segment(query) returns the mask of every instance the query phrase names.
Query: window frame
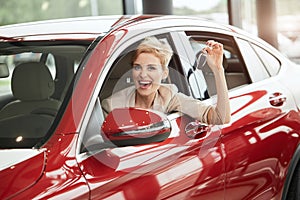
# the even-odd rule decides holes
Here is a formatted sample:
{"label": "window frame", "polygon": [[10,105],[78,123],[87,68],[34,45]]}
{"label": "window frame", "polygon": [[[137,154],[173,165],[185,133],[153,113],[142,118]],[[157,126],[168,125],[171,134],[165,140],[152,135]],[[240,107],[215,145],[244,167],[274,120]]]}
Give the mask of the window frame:
{"label": "window frame", "polygon": [[[252,43],[250,43],[252,47],[257,54],[257,55],[261,60],[261,61],[264,65],[270,76],[274,76],[278,74],[281,68],[281,64],[280,60],[277,59],[276,56],[275,56],[264,48],[256,44]],[[273,62],[275,61],[277,61],[278,65],[277,65],[275,70],[275,66],[274,68],[273,63],[272,64],[269,62],[269,58],[273,59]],[[266,55],[270,57],[268,58],[266,58]],[[261,54],[264,53],[264,55]]]}
{"label": "window frame", "polygon": [[[192,46],[189,41],[190,38],[197,38],[201,41],[214,40],[221,42],[224,46],[229,47],[231,47],[227,49],[227,51],[232,52],[234,52],[234,54],[239,61],[240,64],[239,71],[233,71],[231,75],[236,75],[234,76],[241,74],[243,77],[244,81],[240,81],[239,85],[235,85],[235,83],[229,85],[228,88],[230,89],[234,89],[239,87],[245,85],[251,84],[251,80],[249,76],[248,70],[245,62],[240,51],[239,46],[235,40],[235,36],[227,32],[221,32],[221,31],[216,33],[216,30],[211,30],[207,29],[209,30],[199,30],[182,31],[185,35],[185,39],[186,40],[182,41],[190,45],[185,45],[187,53],[191,54],[195,57],[191,59],[191,64],[195,69],[196,60],[195,56],[195,52],[192,47]],[[213,92],[210,92],[210,96],[213,96],[217,93]],[[215,89],[208,89],[210,90],[214,90],[215,92]],[[201,94],[204,91],[200,91]],[[225,70],[225,75],[226,73],[226,68]],[[235,69],[231,69],[229,70],[233,70]],[[209,87],[208,83],[206,83]],[[202,83],[197,83],[200,84]]]}

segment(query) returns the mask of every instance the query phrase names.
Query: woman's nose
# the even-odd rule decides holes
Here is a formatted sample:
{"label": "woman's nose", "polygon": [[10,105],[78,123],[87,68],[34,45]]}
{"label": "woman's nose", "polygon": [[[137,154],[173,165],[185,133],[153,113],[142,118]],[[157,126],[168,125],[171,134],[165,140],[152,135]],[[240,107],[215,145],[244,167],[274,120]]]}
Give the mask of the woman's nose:
{"label": "woman's nose", "polygon": [[143,69],[141,70],[139,75],[141,76],[139,77],[145,78],[143,77],[147,77],[148,73],[147,75],[147,70],[145,69]]}

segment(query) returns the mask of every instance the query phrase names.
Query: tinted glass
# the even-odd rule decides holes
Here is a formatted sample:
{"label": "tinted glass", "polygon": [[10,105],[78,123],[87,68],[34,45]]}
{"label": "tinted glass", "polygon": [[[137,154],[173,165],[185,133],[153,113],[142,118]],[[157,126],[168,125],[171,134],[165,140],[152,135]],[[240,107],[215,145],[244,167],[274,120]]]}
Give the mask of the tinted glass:
{"label": "tinted glass", "polygon": [[237,41],[239,45],[249,73],[252,82],[255,82],[263,80],[269,77],[271,76],[269,74],[257,53],[258,52],[255,52],[248,41],[240,39],[237,39]]}
{"label": "tinted glass", "polygon": [[[187,36],[189,37],[189,41],[194,52],[195,56],[195,63],[198,65],[199,58],[201,55],[201,51],[206,45],[206,41],[212,39],[219,42],[223,44],[224,51],[223,60],[223,65],[225,73],[225,77],[227,82],[228,89],[232,89],[244,85],[251,83],[248,77],[248,73],[244,64],[243,58],[240,55],[239,50],[236,45],[233,39],[229,36],[219,34],[204,32],[187,32]],[[204,64],[200,64],[203,66],[197,66],[200,70],[196,70],[197,72],[195,73],[199,82],[199,86],[202,94],[207,98],[207,92],[211,96],[216,94],[216,90],[214,74],[210,69],[208,65],[204,61]],[[204,90],[207,88],[207,91]]]}
{"label": "tinted glass", "polygon": [[[61,41],[57,42],[13,42],[7,43],[3,41],[0,44],[0,61],[1,65],[0,78],[0,128],[1,132],[0,137],[0,148],[30,148],[42,145],[41,141],[46,141],[44,137],[46,136],[56,117],[61,106],[79,63],[89,43],[77,45],[70,45],[69,41],[65,42]],[[5,68],[9,71],[8,76],[4,76]]]}

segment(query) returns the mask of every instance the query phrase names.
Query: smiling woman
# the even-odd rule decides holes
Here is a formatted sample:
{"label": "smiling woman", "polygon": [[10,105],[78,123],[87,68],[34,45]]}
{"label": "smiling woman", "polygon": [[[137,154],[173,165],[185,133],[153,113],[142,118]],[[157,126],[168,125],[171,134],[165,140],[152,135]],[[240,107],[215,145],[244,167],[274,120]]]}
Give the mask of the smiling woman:
{"label": "smiling woman", "polygon": [[207,55],[207,62],[213,73],[215,74],[218,99],[217,105],[213,106],[178,92],[178,88],[173,84],[162,84],[163,80],[168,78],[169,72],[168,65],[173,53],[171,46],[167,42],[158,40],[155,36],[146,37],[138,46],[133,57],[132,76],[134,86],[129,87],[122,90],[103,100],[101,104],[106,115],[117,108],[133,107],[156,110],[165,113],[170,113],[176,111],[178,111],[188,115],[198,120],[203,123],[210,124],[222,124],[230,122],[230,110],[228,92],[222,64],[223,56],[223,45],[212,40],[206,42],[207,47],[204,47],[202,51]]}

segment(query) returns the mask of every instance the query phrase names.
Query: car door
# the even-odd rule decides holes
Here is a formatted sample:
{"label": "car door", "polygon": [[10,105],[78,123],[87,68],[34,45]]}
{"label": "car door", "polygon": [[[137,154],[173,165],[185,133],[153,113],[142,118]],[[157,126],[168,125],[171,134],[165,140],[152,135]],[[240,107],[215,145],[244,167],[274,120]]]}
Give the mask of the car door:
{"label": "car door", "polygon": [[[286,169],[292,154],[295,143],[292,138],[294,131],[299,129],[289,121],[296,113],[297,109],[293,98],[288,89],[283,86],[280,82],[283,77],[279,74],[280,62],[272,53],[266,50],[266,48],[260,47],[246,40],[237,38],[237,41],[252,81],[252,84],[244,88],[250,91],[238,96],[234,96],[234,101],[239,98],[251,97],[249,100],[245,101],[243,107],[248,111],[243,113],[242,110],[235,110],[235,114],[242,117],[231,125],[236,128],[228,138],[225,133],[224,141],[227,145],[228,159],[227,165],[228,173],[227,187],[229,192],[228,199],[253,198],[265,198],[270,199],[275,197],[280,198],[281,192],[285,177],[281,175],[286,173]],[[231,190],[241,189],[244,193],[237,196],[229,196]],[[240,147],[236,147],[233,144],[242,139]],[[237,181],[233,181],[241,174],[242,170],[244,175]],[[266,60],[270,61],[268,67]],[[232,138],[238,133],[238,137]],[[238,130],[237,126],[242,128]],[[242,126],[238,125],[242,122]],[[292,148],[285,148],[288,146]]]}
{"label": "car door", "polygon": [[[186,78],[186,73],[182,66],[187,59],[181,42],[177,41],[176,36],[165,30],[160,30],[154,33],[150,31],[131,38],[120,44],[117,51],[111,55],[111,61],[106,64],[107,74],[103,73],[100,79],[104,81],[98,86],[99,90],[92,103],[93,107],[86,126],[81,130],[82,137],[79,143],[78,163],[86,179],[91,191],[91,199],[196,199],[200,198],[209,199],[213,197],[224,198],[224,183],[225,179],[222,146],[220,142],[220,132],[217,126],[204,126],[188,116],[176,112],[165,115],[160,113],[170,126],[170,134],[162,141],[154,141],[132,145],[125,145],[119,146],[108,140],[103,134],[103,124],[109,120],[104,118],[101,104],[102,100],[116,91],[132,85],[130,74],[131,68],[128,57],[140,41],[147,36],[153,35],[164,41],[168,41],[174,50],[174,55],[170,63],[170,76],[167,81],[172,81],[182,93],[190,95],[191,91]],[[122,120],[133,122],[137,119],[126,117],[119,117]],[[191,132],[197,134],[192,137]],[[150,110],[146,112],[154,114]],[[113,125],[108,127],[112,129]]]}
{"label": "car door", "polygon": [[[223,64],[230,97],[231,113],[232,118],[230,124],[222,127],[222,145],[224,145],[226,177],[225,199],[269,199],[280,196],[280,189],[283,183],[282,173],[286,172],[282,167],[287,165],[287,161],[290,157],[293,150],[287,150],[294,127],[287,126],[289,119],[296,111],[296,107],[290,92],[283,86],[279,82],[280,78],[275,72],[279,68],[280,63],[276,57],[263,49],[257,52],[246,39],[237,39],[229,33],[217,31],[187,31],[181,34],[185,36],[182,40],[187,44],[187,52],[191,52],[196,56],[197,45],[200,46],[208,39],[213,39],[224,44],[224,60]],[[215,88],[212,88],[210,82],[214,81],[212,74],[206,69],[201,70],[207,82],[209,98],[215,98]],[[271,72],[267,70],[259,55],[268,54],[273,57],[272,61]]]}

